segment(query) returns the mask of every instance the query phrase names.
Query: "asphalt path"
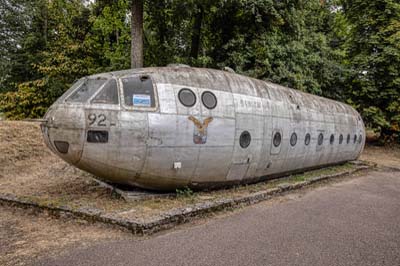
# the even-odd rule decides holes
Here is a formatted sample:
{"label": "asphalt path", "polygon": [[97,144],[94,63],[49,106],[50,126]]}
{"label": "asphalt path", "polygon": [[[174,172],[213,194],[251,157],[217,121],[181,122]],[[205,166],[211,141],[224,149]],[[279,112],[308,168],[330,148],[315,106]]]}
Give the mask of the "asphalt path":
{"label": "asphalt path", "polygon": [[291,194],[281,198],[251,206],[227,215],[211,219],[202,223],[181,227],[176,230],[147,238],[110,242],[95,243],[85,248],[66,250],[56,258],[45,258],[33,264],[38,265],[200,265],[308,265],[336,265],[382,265],[395,266],[400,265],[400,172],[382,171],[373,171],[361,177],[308,190],[304,192]]}

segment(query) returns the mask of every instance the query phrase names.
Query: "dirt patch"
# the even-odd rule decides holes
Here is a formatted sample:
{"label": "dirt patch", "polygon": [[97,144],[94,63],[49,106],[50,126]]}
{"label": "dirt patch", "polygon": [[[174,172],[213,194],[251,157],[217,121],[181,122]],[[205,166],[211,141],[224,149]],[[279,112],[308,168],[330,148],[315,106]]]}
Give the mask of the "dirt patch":
{"label": "dirt patch", "polygon": [[87,225],[85,221],[81,221],[55,220],[43,214],[39,215],[33,215],[29,211],[9,208],[0,206],[0,265],[26,265],[36,258],[41,255],[51,256],[60,254],[61,251],[67,248],[78,247],[83,247],[95,241],[133,238],[133,236],[117,230],[97,225]]}
{"label": "dirt patch", "polygon": [[367,146],[359,159],[371,162],[373,162],[381,166],[396,168],[400,169],[400,148],[397,144],[392,146]]}

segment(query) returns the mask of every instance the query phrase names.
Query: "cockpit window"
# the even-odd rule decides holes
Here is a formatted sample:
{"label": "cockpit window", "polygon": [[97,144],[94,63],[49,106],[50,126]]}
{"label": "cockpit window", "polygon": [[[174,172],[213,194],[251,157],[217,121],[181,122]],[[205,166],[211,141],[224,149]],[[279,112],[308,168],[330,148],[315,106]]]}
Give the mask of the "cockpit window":
{"label": "cockpit window", "polygon": [[137,76],[122,79],[125,105],[129,106],[138,107],[155,107],[155,103],[153,83],[149,76],[145,75]]}
{"label": "cockpit window", "polygon": [[111,79],[106,83],[102,89],[98,94],[92,101],[92,103],[103,104],[117,104],[119,103],[118,96],[118,92],[117,83],[115,79]]}
{"label": "cockpit window", "polygon": [[104,78],[100,78],[92,79],[86,78],[76,90],[67,98],[66,102],[86,102],[103,84],[108,80]]}

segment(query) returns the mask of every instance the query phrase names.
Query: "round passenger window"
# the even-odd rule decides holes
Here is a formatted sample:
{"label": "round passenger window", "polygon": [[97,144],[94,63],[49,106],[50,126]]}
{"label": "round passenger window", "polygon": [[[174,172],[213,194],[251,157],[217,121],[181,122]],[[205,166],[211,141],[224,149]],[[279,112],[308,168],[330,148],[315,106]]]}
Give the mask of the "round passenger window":
{"label": "round passenger window", "polygon": [[196,97],[194,93],[190,89],[184,88],[179,91],[178,96],[179,99],[182,104],[183,105],[187,107],[191,107],[195,105],[196,101]]}
{"label": "round passenger window", "polygon": [[245,131],[241,133],[239,141],[241,147],[243,148],[247,148],[250,144],[251,140],[251,136],[249,132],[247,131]]}
{"label": "round passenger window", "polygon": [[215,95],[211,92],[209,91],[204,91],[202,95],[202,101],[205,107],[209,109],[214,109],[217,105],[217,99]]}
{"label": "round passenger window", "polygon": [[344,135],[340,134],[339,139],[339,144],[342,144],[343,140],[343,136]]}
{"label": "round passenger window", "polygon": [[273,139],[273,144],[276,148],[277,147],[279,146],[281,142],[281,137],[282,139],[280,132],[276,132]]}
{"label": "round passenger window", "polygon": [[311,137],[309,133],[307,133],[305,137],[305,144],[307,147],[310,143]]}
{"label": "round passenger window", "polygon": [[333,133],[330,137],[330,144],[332,145],[334,142],[334,137]]}
{"label": "round passenger window", "polygon": [[353,141],[355,144],[357,140],[357,136],[355,135],[354,135]]}
{"label": "round passenger window", "polygon": [[362,135],[360,133],[358,141],[361,145],[362,139]]}
{"label": "round passenger window", "polygon": [[291,146],[295,146],[297,142],[297,134],[296,133],[292,133],[290,140],[290,142]]}
{"label": "round passenger window", "polygon": [[347,144],[351,143],[350,142],[350,134],[348,134],[347,137]]}
{"label": "round passenger window", "polygon": [[323,141],[324,137],[322,133],[320,133],[318,137],[318,145],[322,145],[323,143]]}

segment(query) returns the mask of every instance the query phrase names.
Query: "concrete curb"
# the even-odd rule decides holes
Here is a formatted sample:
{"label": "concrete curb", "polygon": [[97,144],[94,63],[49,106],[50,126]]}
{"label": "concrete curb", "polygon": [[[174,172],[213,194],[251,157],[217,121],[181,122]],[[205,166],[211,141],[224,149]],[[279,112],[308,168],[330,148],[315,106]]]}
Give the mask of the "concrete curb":
{"label": "concrete curb", "polygon": [[329,175],[324,175],[312,178],[312,179],[291,184],[287,183],[281,184],[276,188],[255,192],[245,196],[223,199],[195,204],[184,208],[173,209],[151,220],[143,221],[122,218],[103,213],[97,210],[81,208],[76,210],[68,207],[53,206],[39,203],[7,194],[0,194],[0,205],[4,205],[13,206],[21,208],[32,208],[39,211],[48,213],[53,216],[62,218],[67,217],[86,220],[94,223],[96,222],[115,226],[124,229],[128,229],[134,234],[141,235],[154,233],[163,230],[171,228],[179,224],[185,223],[198,217],[222,210],[236,208],[250,205],[264,201],[276,196],[282,195],[290,191],[297,190],[315,183],[334,178],[351,175],[359,171],[369,169],[373,166],[363,164],[352,170]]}

